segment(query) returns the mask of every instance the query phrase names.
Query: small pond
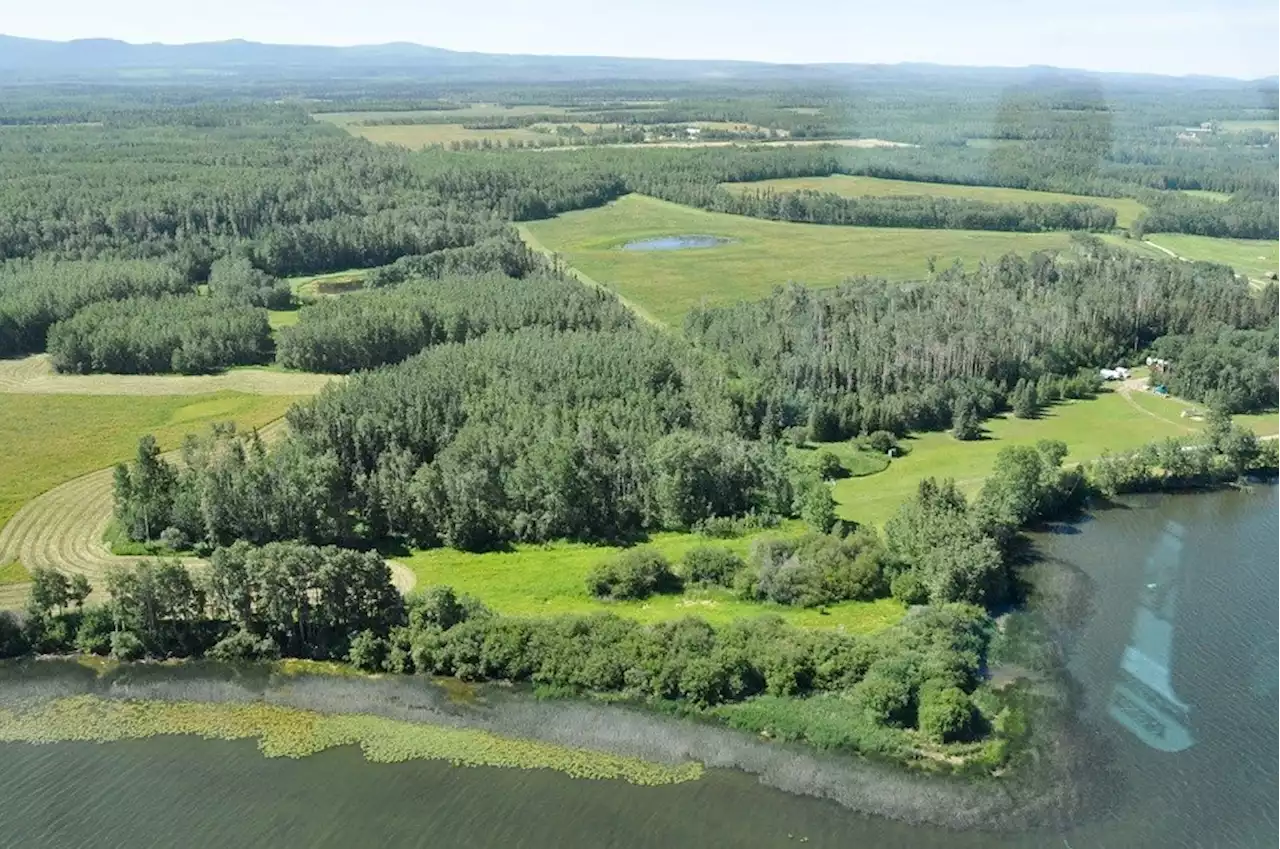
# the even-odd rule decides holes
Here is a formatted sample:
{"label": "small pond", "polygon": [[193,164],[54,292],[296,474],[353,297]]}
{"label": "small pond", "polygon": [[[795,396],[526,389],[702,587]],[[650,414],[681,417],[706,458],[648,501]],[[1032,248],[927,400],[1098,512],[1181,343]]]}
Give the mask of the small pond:
{"label": "small pond", "polygon": [[679,235],[660,237],[630,242],[623,245],[621,249],[631,251],[665,251],[700,248],[710,248],[730,243],[735,240],[723,237],[710,235]]}

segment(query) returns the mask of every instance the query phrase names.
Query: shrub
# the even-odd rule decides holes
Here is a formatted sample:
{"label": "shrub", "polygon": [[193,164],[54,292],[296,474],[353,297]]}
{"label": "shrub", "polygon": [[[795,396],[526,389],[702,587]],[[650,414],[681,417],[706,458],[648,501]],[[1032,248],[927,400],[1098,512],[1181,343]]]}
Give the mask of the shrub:
{"label": "shrub", "polygon": [[826,449],[817,451],[811,462],[814,469],[822,480],[832,480],[846,476],[846,471],[839,457],[832,452]]}
{"label": "shrub", "polygon": [[741,557],[723,547],[705,545],[696,547],[687,552],[682,562],[681,577],[686,581],[697,584],[709,584],[727,587],[731,587],[737,574],[745,565]]}
{"label": "shrub", "polygon": [[620,600],[633,600],[646,598],[655,593],[679,591],[680,579],[671,571],[670,564],[663,555],[650,547],[637,547],[623,552],[594,569],[589,576],[587,582],[588,592],[596,597]]}
{"label": "shrub", "polygon": [[7,611],[0,610],[0,658],[20,656],[27,653],[29,649],[27,639],[21,626],[14,615]]}
{"label": "shrub", "polygon": [[897,657],[873,662],[865,677],[851,690],[852,696],[871,720],[879,725],[906,727],[912,725],[915,717],[915,691],[908,666]]}
{"label": "shrub", "polygon": [[112,650],[112,634],[114,630],[114,618],[112,608],[106,604],[84,609],[74,642],[76,650],[85,654],[106,655]]}
{"label": "shrub", "polygon": [[129,631],[114,631],[111,636],[110,642],[111,646],[110,653],[113,658],[124,661],[130,661],[142,658],[145,654],[145,649],[141,640],[136,635]]}
{"label": "shrub", "polygon": [[896,453],[900,453],[899,441],[896,435],[889,431],[883,430],[878,430],[867,435],[859,440],[862,448],[884,454],[894,449]]}
{"label": "shrub", "polygon": [[367,629],[358,633],[352,640],[346,659],[357,668],[368,672],[381,671],[387,659],[390,647],[386,639],[379,636],[371,630]]}
{"label": "shrub", "polygon": [[928,590],[924,583],[914,571],[908,570],[894,577],[891,582],[890,591],[892,597],[906,605],[917,605],[926,603],[928,599]]}
{"label": "shrub", "polygon": [[280,656],[279,648],[275,641],[267,637],[259,638],[244,630],[238,630],[218,641],[208,652],[208,656],[216,660],[225,661],[251,661],[275,659]]}
{"label": "shrub", "polygon": [[949,686],[944,682],[931,680],[921,687],[919,696],[918,723],[920,731],[935,742],[944,743],[968,739],[972,735],[975,713],[971,698],[957,687]]}
{"label": "shrub", "polygon": [[160,543],[172,551],[182,551],[188,549],[191,544],[190,539],[182,529],[170,526],[164,529],[159,536]]}
{"label": "shrub", "polygon": [[885,574],[886,553],[874,531],[861,531],[848,537],[836,535],[812,533],[797,540],[759,540],[752,548],[753,569],[746,573],[739,586],[753,596],[784,604],[811,607],[850,599],[867,600],[883,596],[888,590]]}

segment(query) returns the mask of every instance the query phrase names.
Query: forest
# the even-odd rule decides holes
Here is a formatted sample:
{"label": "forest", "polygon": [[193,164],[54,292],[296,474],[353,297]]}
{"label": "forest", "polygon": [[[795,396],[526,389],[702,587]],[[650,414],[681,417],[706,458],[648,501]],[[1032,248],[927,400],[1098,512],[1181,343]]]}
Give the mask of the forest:
{"label": "forest", "polygon": [[[285,367],[311,371],[345,373],[397,362],[434,345],[463,342],[492,332],[508,332],[527,327],[543,327],[558,331],[581,330],[616,330],[633,325],[632,314],[608,293],[554,277],[509,278],[498,274],[479,278],[453,277],[423,279],[321,302],[302,311],[296,325],[282,329],[277,340],[277,361]],[[391,266],[372,277],[371,283],[382,287],[397,266]]]}
{"label": "forest", "polygon": [[[1277,293],[1274,284],[1257,296],[1245,281],[1220,266],[1149,261],[1085,240],[1071,256],[1008,256],[976,270],[944,269],[926,284],[897,284],[861,279],[831,290],[814,291],[795,285],[780,289],[767,301],[696,310],[687,319],[685,333],[696,345],[724,353],[746,382],[744,411],[761,433],[774,433],[793,425],[808,425],[812,439],[841,439],[872,431],[942,430],[953,426],[958,413],[977,410],[979,419],[1013,404],[1019,381],[1044,382],[1037,404],[1088,393],[1093,383],[1062,380],[1152,347],[1204,357],[1208,348],[1180,346],[1181,335],[1255,331],[1260,341],[1276,335]],[[1186,362],[1173,370],[1202,375],[1189,394],[1203,400],[1213,388],[1251,380],[1254,390],[1242,395],[1230,388],[1234,411],[1265,409],[1275,403],[1275,354],[1265,375],[1267,346],[1261,346],[1259,359],[1245,369],[1245,355],[1231,355],[1237,366],[1220,361]]]}

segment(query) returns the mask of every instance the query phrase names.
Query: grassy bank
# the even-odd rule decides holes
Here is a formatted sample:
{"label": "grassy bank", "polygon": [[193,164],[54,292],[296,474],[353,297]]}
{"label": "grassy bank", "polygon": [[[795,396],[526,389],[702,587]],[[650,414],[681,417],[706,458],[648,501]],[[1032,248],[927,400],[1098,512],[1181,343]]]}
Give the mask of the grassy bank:
{"label": "grassy bank", "polygon": [[1058,204],[1075,202],[1093,204],[1112,209],[1117,213],[1117,227],[1127,228],[1146,211],[1146,207],[1134,199],[1097,197],[1018,189],[886,179],[862,176],[835,175],[826,177],[783,178],[754,182],[721,184],[726,190],[742,193],[759,190],[767,190],[779,193],[802,191],[828,192],[847,197],[895,197],[922,196],[964,199],[997,203]]}
{"label": "grassy bank", "polygon": [[[704,211],[640,195],[629,195],[603,207],[567,213],[551,220],[528,222],[522,229],[599,284],[609,287],[662,322],[679,328],[685,313],[701,303],[720,304],[765,297],[777,286],[793,280],[815,286],[830,286],[860,274],[902,280],[924,278],[931,256],[944,266],[956,259],[969,264],[1008,253],[1065,248],[1070,241],[1067,233],[1017,233],[830,226],[778,222]],[[732,242],[715,248],[672,251],[625,251],[620,247],[634,240],[681,234],[702,234],[726,237]]]}

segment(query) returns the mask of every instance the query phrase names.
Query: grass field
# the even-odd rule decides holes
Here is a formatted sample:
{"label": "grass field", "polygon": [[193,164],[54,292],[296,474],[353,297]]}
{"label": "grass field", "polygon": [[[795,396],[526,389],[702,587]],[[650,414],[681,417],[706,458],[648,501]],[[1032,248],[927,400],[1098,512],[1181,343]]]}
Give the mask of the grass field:
{"label": "grass field", "polygon": [[[605,602],[589,596],[585,584],[590,570],[617,552],[617,548],[563,542],[540,546],[519,546],[509,552],[474,554],[447,549],[433,549],[396,559],[414,572],[420,586],[446,584],[477,597],[496,610],[508,615],[546,615],[608,611],[649,623],[692,615],[717,624],[767,613],[778,614],[792,624],[809,627],[839,628],[854,632],[870,632],[895,624],[905,612],[900,604],[888,599],[871,602],[846,602],[826,608],[827,612],[743,601],[723,589],[689,590],[679,595],[660,595],[638,602]],[[663,533],[654,535],[649,542],[675,564],[691,548],[702,544],[723,545],[745,555],[753,537],[716,541],[691,534]],[[794,522],[764,534],[794,534],[802,528]]]}
{"label": "grass field", "polygon": [[469,129],[459,124],[409,124],[411,125],[344,126],[345,130],[375,143],[399,145],[411,149],[420,149],[434,145],[448,145],[453,142],[481,142],[486,141],[501,143],[510,140],[538,142],[551,140],[554,136],[523,128],[497,129]]}
{"label": "grass field", "polygon": [[1274,119],[1263,119],[1259,120],[1229,120],[1216,122],[1223,132],[1236,132],[1259,131],[1275,133],[1280,129],[1280,122]]}
{"label": "grass field", "polygon": [[31,576],[22,564],[15,561],[8,563],[0,564],[0,586],[11,584],[22,584],[31,580]]}
{"label": "grass field", "polygon": [[1203,200],[1209,200],[1217,202],[1225,202],[1229,200],[1231,196],[1230,194],[1207,190],[1179,190],[1179,194]]}
{"label": "grass field", "polygon": [[[767,297],[774,287],[793,280],[815,286],[829,286],[862,274],[903,280],[926,277],[929,256],[946,265],[957,257],[967,264],[1013,252],[1065,248],[1070,241],[1067,233],[1013,233],[830,226],[778,222],[704,211],[639,195],[629,195],[603,207],[567,213],[556,218],[522,224],[520,230],[540,246],[559,255],[592,280],[615,291],[661,322],[679,327],[686,312],[702,303],[721,304]],[[720,247],[677,251],[623,251],[621,246],[633,240],[680,234],[713,234],[735,240]]]}
{"label": "grass field", "polygon": [[1037,203],[1041,204],[1079,202],[1095,204],[1116,210],[1118,227],[1128,228],[1147,208],[1134,199],[1095,197],[1016,189],[885,179],[860,176],[834,175],[827,177],[809,177],[766,180],[755,182],[722,184],[726,189],[736,192],[771,190],[779,193],[806,190],[832,193],[847,197],[890,197],[923,196],[965,199],[998,203]]}
{"label": "grass field", "polygon": [[474,103],[460,109],[446,110],[369,111],[326,113],[316,113],[311,116],[316,120],[331,123],[344,128],[365,121],[416,119],[461,123],[465,119],[479,118],[522,117],[530,115],[564,115],[572,111],[565,107],[544,105],[527,105],[507,106],[491,103]]}
{"label": "grass field", "polygon": [[297,398],[293,396],[266,396],[235,393],[222,393],[200,396],[156,396],[0,395],[5,414],[0,417],[0,443],[5,446],[5,473],[0,476],[0,528],[26,502],[57,484],[131,458],[138,438],[146,433],[155,433],[163,449],[177,448],[185,434],[200,431],[210,422],[232,420],[243,426],[260,426],[280,417]]}
{"label": "grass field", "polygon": [[[977,492],[1001,448],[1015,444],[1032,444],[1041,439],[1060,439],[1069,446],[1068,462],[1092,459],[1107,451],[1129,450],[1156,439],[1193,434],[1203,426],[1199,421],[1181,418],[1182,409],[1191,406],[1185,402],[1141,392],[1130,393],[1108,392],[1092,400],[1064,402],[1045,410],[1038,420],[1022,420],[1007,415],[985,422],[985,439],[961,443],[947,433],[926,433],[904,441],[909,454],[893,460],[887,472],[866,477],[839,479],[833,487],[840,517],[879,526],[894,514],[899,504],[911,496],[922,478],[954,478],[969,495]],[[1279,425],[1275,414],[1237,417],[1237,421],[1263,435],[1276,434]]]}
{"label": "grass field", "polygon": [[305,299],[321,295],[332,295],[361,288],[369,269],[352,269],[316,275],[304,275],[285,279],[291,290],[297,298]]}
{"label": "grass field", "polygon": [[1219,238],[1193,235],[1160,233],[1148,235],[1146,239],[1153,244],[1189,260],[1212,262],[1229,265],[1239,273],[1255,280],[1265,279],[1266,275],[1280,270],[1280,242],[1273,240],[1252,240]]}

